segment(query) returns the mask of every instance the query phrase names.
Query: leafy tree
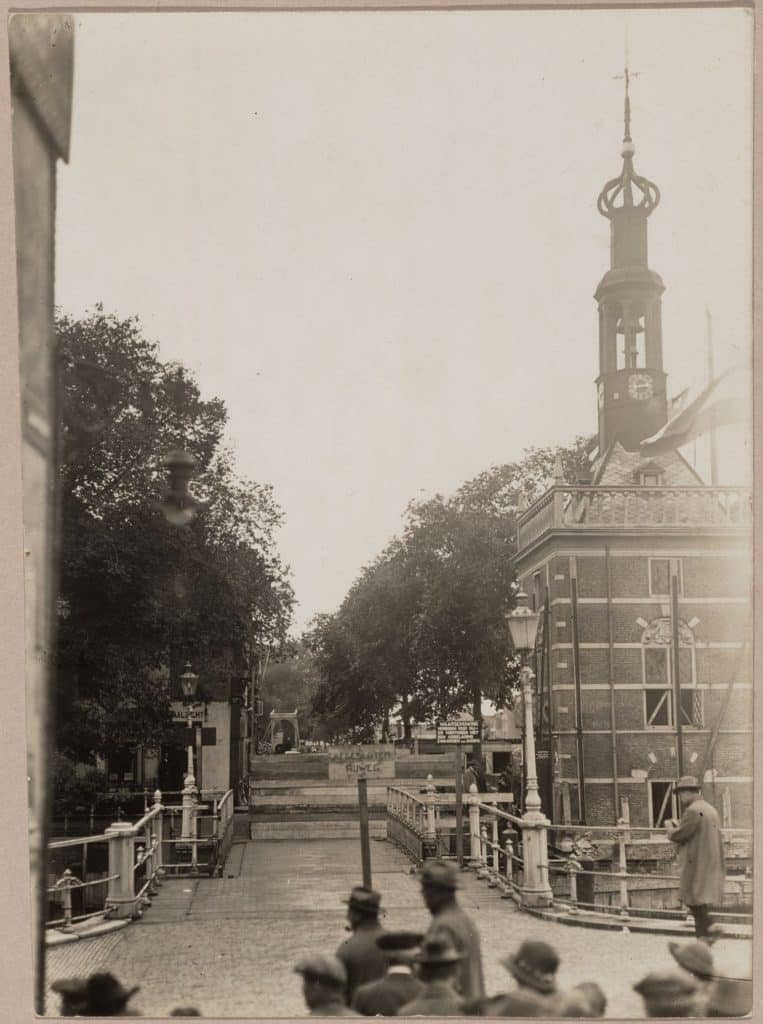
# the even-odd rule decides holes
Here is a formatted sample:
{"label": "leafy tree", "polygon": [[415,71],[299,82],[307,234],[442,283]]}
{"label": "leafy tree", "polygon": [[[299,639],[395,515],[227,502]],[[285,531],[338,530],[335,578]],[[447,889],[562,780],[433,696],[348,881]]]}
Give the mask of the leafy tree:
{"label": "leafy tree", "polygon": [[[286,571],[276,554],[274,534],[282,518],[269,487],[237,477],[230,452],[222,443],[227,412],[219,399],[203,400],[192,376],[177,364],[160,362],[157,345],[143,337],[138,319],[120,320],[97,307],[81,321],[59,315],[57,325],[62,424],[62,528],[58,666],[58,746],[87,761],[120,745],[158,745],[166,735],[171,694],[185,661],[190,659],[203,684],[217,673],[234,671],[243,660],[255,617],[259,642],[280,643],[288,626],[293,598]],[[183,530],[168,524],[157,505],[166,479],[160,460],[170,450],[181,445],[197,460],[196,495],[207,503],[200,515]]]}

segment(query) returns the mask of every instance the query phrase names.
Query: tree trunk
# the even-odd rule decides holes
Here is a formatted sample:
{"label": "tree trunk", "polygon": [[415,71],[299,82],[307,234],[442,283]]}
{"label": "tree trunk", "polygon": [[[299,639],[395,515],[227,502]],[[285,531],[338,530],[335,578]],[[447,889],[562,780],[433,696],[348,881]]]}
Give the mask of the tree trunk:
{"label": "tree trunk", "polygon": [[408,702],[407,700],[401,700],[401,720],[402,718],[404,732],[403,737],[406,741],[410,741],[411,737],[412,727]]}

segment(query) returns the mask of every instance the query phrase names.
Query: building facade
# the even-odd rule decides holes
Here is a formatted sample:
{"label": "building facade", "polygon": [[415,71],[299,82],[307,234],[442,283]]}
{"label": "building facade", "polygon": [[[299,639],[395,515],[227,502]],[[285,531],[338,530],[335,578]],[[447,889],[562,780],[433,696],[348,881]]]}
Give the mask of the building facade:
{"label": "building facade", "polygon": [[639,445],[667,422],[666,377],[662,363],[661,277],[648,266],[647,223],[660,201],[658,187],[635,172],[627,88],[622,173],[607,183],[598,198],[598,210],[610,223],[610,265],[595,293],[599,314],[598,447],[591,452],[591,476],[568,483],[558,471],[551,489],[519,516],[517,576],[536,608],[543,611],[537,663],[539,750],[544,810],[554,819],[605,825],[625,816],[634,824],[656,826],[676,813],[672,784],[680,774],[697,775],[728,826],[749,827],[752,815],[751,495],[745,488],[707,486],[676,450],[644,459]]}

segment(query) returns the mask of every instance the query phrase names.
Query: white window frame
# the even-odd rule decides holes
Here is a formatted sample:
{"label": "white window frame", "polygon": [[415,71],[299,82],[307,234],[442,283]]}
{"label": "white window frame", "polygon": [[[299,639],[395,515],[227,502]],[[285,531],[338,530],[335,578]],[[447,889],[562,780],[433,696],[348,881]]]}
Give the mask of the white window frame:
{"label": "white window frame", "polygon": [[[642,674],[643,690],[644,728],[657,730],[674,731],[676,727],[676,713],[682,714],[681,708],[675,709],[674,686],[672,675],[673,666],[672,655],[672,644],[643,644],[642,649]],[[646,650],[665,650],[666,668],[666,682],[648,683],[646,675]],[[665,692],[668,709],[668,723],[655,725],[650,720],[647,708],[647,691],[656,691]],[[680,646],[680,650],[688,650],[690,654],[691,677],[688,681],[681,679],[680,691],[691,690],[697,693],[696,676],[696,649],[694,644],[685,644]],[[704,699],[701,708],[701,721],[699,725],[681,722],[683,728],[704,728]],[[652,718],[656,715],[662,704],[662,701],[652,713]]]}
{"label": "white window frame", "polygon": [[671,779],[646,779],[648,802],[649,823],[654,823],[654,804],[652,783],[670,783],[667,799],[670,801],[670,814],[666,813],[666,817],[677,819],[679,817],[676,794],[674,788],[674,784],[675,780]]}

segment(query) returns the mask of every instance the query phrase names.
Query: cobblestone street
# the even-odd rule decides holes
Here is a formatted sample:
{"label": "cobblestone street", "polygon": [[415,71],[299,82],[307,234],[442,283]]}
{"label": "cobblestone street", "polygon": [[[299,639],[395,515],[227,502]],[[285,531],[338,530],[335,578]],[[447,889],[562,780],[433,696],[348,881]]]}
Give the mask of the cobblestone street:
{"label": "cobblestone street", "polygon": [[[146,1016],[167,1016],[174,1006],[195,1006],[207,1017],[273,1017],[305,1014],[299,981],[291,969],[298,957],[317,950],[332,951],[345,936],[343,899],[361,875],[358,843],[349,839],[306,842],[251,842],[233,847],[227,869],[236,877],[167,881],[143,920],[111,935],[77,942],[51,950],[48,957],[48,984],[58,978],[108,968],[125,984],[142,986],[133,1003]],[[487,988],[492,994],[514,984],[498,962],[524,938],[541,938],[554,944],[561,956],[559,979],[562,988],[588,978],[600,981],[609,999],[607,1017],[643,1017],[640,1000],[631,987],[649,969],[672,966],[666,937],[570,927],[529,917],[470,874],[465,876],[460,900],[477,921],[481,933]],[[388,928],[424,928],[428,920],[410,864],[401,852],[387,842],[372,842],[373,883],[382,893]],[[716,961],[727,970],[744,968],[749,962],[749,943],[724,939],[715,946]],[[56,996],[49,994],[48,1013],[57,1013]]]}

